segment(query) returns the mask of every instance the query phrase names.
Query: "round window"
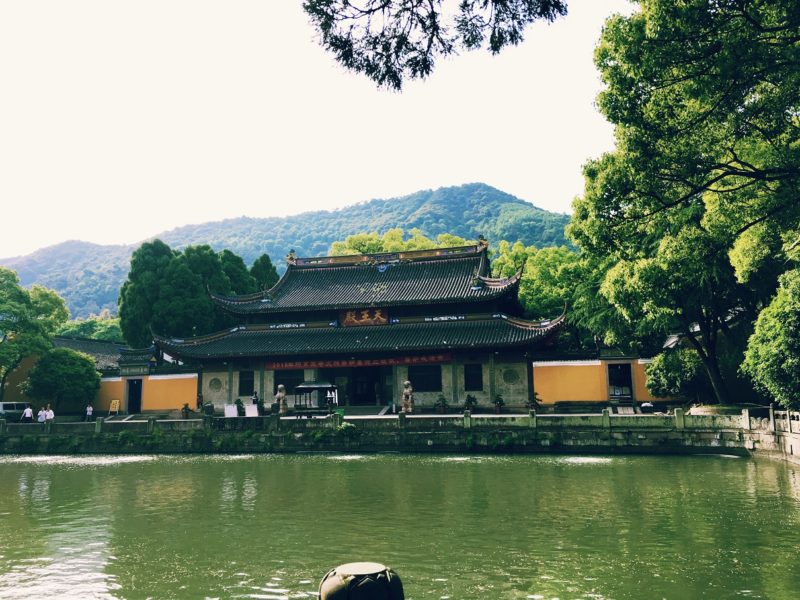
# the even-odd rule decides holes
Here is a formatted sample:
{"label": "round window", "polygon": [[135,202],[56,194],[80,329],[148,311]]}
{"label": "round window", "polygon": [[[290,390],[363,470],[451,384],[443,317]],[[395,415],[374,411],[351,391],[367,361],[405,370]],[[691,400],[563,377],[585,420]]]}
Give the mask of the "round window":
{"label": "round window", "polygon": [[216,392],[217,391],[221,390],[222,386],[222,381],[218,378],[214,378],[209,381],[209,389]]}
{"label": "round window", "polygon": [[518,371],[511,369],[507,369],[503,371],[503,379],[504,383],[511,385],[516,384],[520,381],[520,377]]}

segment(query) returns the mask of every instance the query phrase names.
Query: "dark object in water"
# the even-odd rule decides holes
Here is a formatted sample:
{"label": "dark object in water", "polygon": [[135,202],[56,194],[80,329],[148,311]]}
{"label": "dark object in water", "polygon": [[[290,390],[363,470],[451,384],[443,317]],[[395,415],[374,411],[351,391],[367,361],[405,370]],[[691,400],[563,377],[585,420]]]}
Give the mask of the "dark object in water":
{"label": "dark object in water", "polygon": [[371,562],[358,562],[341,565],[328,572],[322,579],[319,589],[319,600],[404,600],[404,594],[401,580],[396,572],[382,564]]}

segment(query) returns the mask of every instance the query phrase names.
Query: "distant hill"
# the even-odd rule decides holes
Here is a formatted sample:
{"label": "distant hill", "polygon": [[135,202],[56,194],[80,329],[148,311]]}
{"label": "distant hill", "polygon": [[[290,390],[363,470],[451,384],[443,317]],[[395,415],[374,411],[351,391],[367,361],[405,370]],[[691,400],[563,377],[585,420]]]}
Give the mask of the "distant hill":
{"label": "distant hill", "polygon": [[[192,244],[208,244],[217,250],[228,248],[243,258],[248,265],[266,251],[281,271],[285,254],[293,248],[299,256],[325,255],[331,243],[356,233],[376,231],[382,233],[394,227],[406,229],[419,228],[426,236],[434,237],[441,233],[449,233],[473,240],[481,233],[494,244],[502,239],[513,241],[520,239],[526,244],[541,247],[565,244],[564,228],[569,219],[568,215],[550,212],[482,183],[422,191],[404,197],[363,202],[337,210],[309,212],[282,218],[239,218],[180,227],[155,236],[177,250]],[[23,285],[39,284],[55,290],[65,298],[73,317],[84,317],[108,307],[115,314],[118,292],[127,275],[131,253],[140,245],[100,245],[77,241],[69,241],[42,249],[25,256],[0,260],[0,264],[17,271]]]}

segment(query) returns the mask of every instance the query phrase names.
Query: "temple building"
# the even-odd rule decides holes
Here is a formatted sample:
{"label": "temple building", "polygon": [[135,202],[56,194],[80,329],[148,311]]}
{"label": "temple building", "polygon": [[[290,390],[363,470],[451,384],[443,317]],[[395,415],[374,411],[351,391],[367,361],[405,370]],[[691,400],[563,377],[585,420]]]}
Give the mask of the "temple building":
{"label": "temple building", "polygon": [[191,338],[155,337],[156,348],[164,354],[198,370],[197,388],[204,400],[218,406],[249,398],[255,391],[269,403],[281,383],[291,397],[299,384],[336,386],[340,406],[385,406],[399,402],[405,380],[412,381],[416,406],[433,406],[442,395],[450,406],[461,405],[469,393],[482,405],[490,405],[499,394],[508,406],[527,406],[534,398],[532,354],[541,354],[551,346],[565,316],[535,323],[521,317],[522,310],[517,297],[521,271],[509,278],[491,278],[485,240],[472,246],[392,253],[331,257],[299,258],[289,254],[287,271],[273,288],[253,295],[232,297],[212,295],[213,302],[236,318],[238,325],[222,332]]}
{"label": "temple building", "polygon": [[[269,406],[280,383],[286,387],[290,407],[296,403],[318,407],[335,388],[340,406],[377,408],[376,412],[401,401],[404,381],[412,382],[416,407],[429,409],[442,400],[453,409],[462,406],[468,394],[481,406],[490,408],[499,395],[509,409],[525,409],[535,402],[541,409],[587,411],[610,405],[630,406],[643,401],[658,401],[647,391],[645,366],[650,359],[625,355],[608,349],[578,356],[559,354],[554,346],[565,315],[537,323],[524,319],[518,297],[521,271],[508,278],[490,278],[487,242],[482,240],[473,246],[354,256],[299,258],[290,253],[286,272],[272,289],[248,296],[228,297],[211,294],[212,300],[239,324],[223,331],[193,338],[154,336],[154,347],[137,350],[106,342],[57,338],[53,343],[90,354],[102,376],[100,391],[94,400],[98,415],[172,412],[196,407],[199,397],[219,410],[239,400],[248,403],[255,391]],[[31,355],[7,378],[5,401],[27,402],[19,386],[37,359]]]}

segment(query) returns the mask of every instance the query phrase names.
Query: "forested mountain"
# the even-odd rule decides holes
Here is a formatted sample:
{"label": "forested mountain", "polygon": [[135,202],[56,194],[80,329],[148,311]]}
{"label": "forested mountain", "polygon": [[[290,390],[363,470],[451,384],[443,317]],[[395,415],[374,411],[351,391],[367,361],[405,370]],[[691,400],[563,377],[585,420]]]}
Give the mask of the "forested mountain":
{"label": "forested mountain", "polygon": [[[216,250],[229,249],[243,258],[248,265],[266,251],[282,271],[284,255],[293,248],[299,256],[325,255],[332,243],[355,233],[376,231],[382,233],[393,227],[401,227],[407,231],[416,227],[430,238],[446,232],[472,240],[481,234],[493,242],[501,240],[522,240],[524,244],[540,247],[565,244],[564,228],[569,219],[568,215],[548,212],[516,197],[481,183],[421,191],[407,196],[385,200],[372,200],[333,211],[319,211],[279,218],[239,218],[180,227],[155,236],[173,248],[180,249],[192,244],[208,244]],[[115,313],[119,290],[127,274],[131,254],[139,244],[106,246],[77,241],[70,241],[39,250],[26,256],[0,260],[0,265],[16,270],[23,285],[39,284],[56,290],[67,302],[73,317],[84,317],[106,308]]]}

